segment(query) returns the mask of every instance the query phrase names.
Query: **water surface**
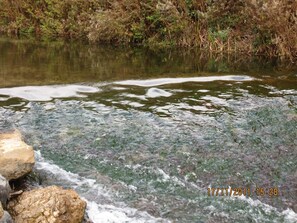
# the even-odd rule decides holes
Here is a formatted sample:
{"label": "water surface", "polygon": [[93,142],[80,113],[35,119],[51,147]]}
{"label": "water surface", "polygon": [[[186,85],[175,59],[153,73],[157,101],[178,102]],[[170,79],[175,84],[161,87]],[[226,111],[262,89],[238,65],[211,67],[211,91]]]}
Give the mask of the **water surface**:
{"label": "water surface", "polygon": [[[154,52],[141,49],[98,47],[76,44],[54,43],[38,43],[30,41],[0,39],[0,131],[8,131],[14,128],[20,129],[26,141],[34,147],[37,159],[36,170],[42,185],[56,184],[76,189],[88,202],[88,215],[95,222],[297,222],[297,70],[291,64],[257,58],[206,57],[202,53],[177,50]],[[263,188],[267,190],[263,197],[253,192],[250,196],[208,196],[208,187],[215,188]],[[269,196],[269,188],[277,188],[280,196]]]}

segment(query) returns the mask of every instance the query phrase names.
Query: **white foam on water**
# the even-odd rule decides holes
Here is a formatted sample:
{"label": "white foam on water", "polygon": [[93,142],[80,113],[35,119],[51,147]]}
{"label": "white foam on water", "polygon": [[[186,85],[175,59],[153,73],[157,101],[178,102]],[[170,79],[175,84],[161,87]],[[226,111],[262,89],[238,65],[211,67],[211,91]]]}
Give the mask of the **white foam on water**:
{"label": "white foam on water", "polygon": [[126,209],[116,207],[111,205],[101,205],[94,202],[87,202],[87,209],[88,215],[93,222],[97,223],[128,223],[126,222],[133,223],[140,223],[147,222],[145,223],[166,222],[170,222],[163,220],[159,219],[153,218],[149,215],[143,212],[140,216],[135,217],[136,214],[137,216],[137,210],[132,208],[124,208]]}
{"label": "white foam on water", "polygon": [[253,200],[253,199],[242,194],[241,196],[232,196],[235,198],[242,200],[246,202],[251,206],[257,207],[261,207],[265,212],[269,214],[270,213],[273,211],[279,215],[280,216],[284,216],[287,222],[290,223],[296,223],[297,221],[297,213],[290,209],[287,209],[281,212],[278,211],[277,208],[274,207],[264,203],[259,200]]}
{"label": "white foam on water", "polygon": [[95,93],[101,91],[98,89],[100,88],[81,85],[53,85],[51,86],[26,86],[20,87],[4,88],[0,88],[0,95],[5,95],[11,97],[9,98],[15,97],[24,99],[30,101],[49,101],[53,99],[54,98],[59,98],[80,97],[84,97],[86,96],[80,93]]}
{"label": "white foam on water", "polygon": [[[157,218],[150,215],[146,212],[140,211],[134,208],[129,207],[123,203],[112,201],[112,194],[100,185],[94,180],[85,178],[73,173],[66,171],[54,164],[47,162],[41,155],[40,151],[35,152],[36,162],[36,169],[45,171],[47,173],[53,174],[57,182],[63,181],[67,181],[67,186],[77,190],[81,194],[82,198],[86,200],[87,204],[87,209],[86,211],[90,219],[95,223],[120,223],[129,222],[133,223],[146,222],[150,223],[157,222],[171,222],[165,219]],[[226,197],[226,199],[236,200],[237,199],[244,201],[250,206],[260,208],[267,214],[276,213],[279,217],[283,217],[287,223],[292,223],[297,222],[297,215],[293,210],[289,209],[279,212],[276,208],[262,202],[243,195],[239,196],[232,196],[234,195]],[[160,176],[160,181],[171,181],[181,186],[185,186],[185,183],[174,176],[170,176],[163,170],[159,168],[146,167],[138,164],[134,166],[126,166],[135,169],[143,168],[151,170]],[[99,203],[93,200],[84,198],[85,194],[80,191],[92,191],[92,195],[96,191],[98,197],[103,197],[109,201],[107,202],[103,200]],[[210,184],[208,188],[212,188]]]}
{"label": "white foam on water", "polygon": [[139,107],[143,107],[144,105],[140,103],[136,102],[134,102],[127,100],[122,100],[124,101],[120,101],[120,104],[124,105],[128,105],[132,107],[138,108]]}
{"label": "white foam on water", "polygon": [[159,175],[160,173],[163,178],[163,182],[164,180],[165,182],[170,180],[172,178],[167,174],[162,170],[163,169],[157,168],[157,173],[158,171]]}
{"label": "white foam on water", "polygon": [[206,93],[210,91],[205,89],[201,89],[196,92]]}
{"label": "white foam on water", "polygon": [[120,210],[117,210],[113,207],[103,207],[94,202],[88,202],[88,210],[89,216],[93,221],[98,222],[103,222],[101,223],[110,222],[126,222],[129,220],[131,220],[127,215]]}
{"label": "white foam on water", "polygon": [[[181,180],[177,177],[175,176],[171,176],[164,172],[165,171],[159,168],[155,168],[157,169],[154,169],[154,172],[162,176],[162,177],[161,181],[166,182],[172,182],[177,185],[184,187],[190,186],[198,190],[202,189],[195,184],[191,182],[188,182],[188,181],[185,177],[185,182]],[[187,183],[187,186],[186,184]]]}
{"label": "white foam on water", "polygon": [[[185,181],[183,181],[177,177],[175,176],[170,176],[169,174],[165,173],[165,171],[159,168],[149,167],[148,167],[138,164],[134,165],[125,165],[125,167],[135,170],[143,169],[144,170],[148,170],[158,175],[160,178],[157,179],[157,181],[162,182],[168,182],[184,187],[190,186],[198,190],[201,190],[201,188],[192,182],[188,182],[185,178]],[[132,190],[136,188],[137,190],[137,187],[133,188],[134,187],[133,185],[129,185],[128,188]]]}
{"label": "white foam on water", "polygon": [[296,214],[293,210],[289,209],[287,209],[283,211],[282,214],[285,215],[285,219],[290,222],[297,222],[297,212]]}
{"label": "white foam on water", "polygon": [[147,90],[146,97],[149,98],[165,97],[169,97],[173,94],[171,93],[161,89],[155,88],[151,88]]}
{"label": "white foam on water", "polygon": [[220,98],[208,95],[206,96],[204,96],[200,98],[207,101],[211,101],[214,105],[225,106],[229,106],[229,102],[228,104],[227,100]]}
{"label": "white foam on water", "polygon": [[123,90],[126,90],[126,88],[120,87],[114,87],[111,89],[121,91]]}
{"label": "white foam on water", "polygon": [[169,84],[176,84],[190,82],[202,82],[223,81],[250,81],[254,80],[254,78],[244,75],[227,75],[225,76],[217,76],[199,77],[179,78],[161,78],[157,79],[141,80],[130,80],[114,82],[115,84],[122,85],[131,85],[143,87],[151,87]]}
{"label": "white foam on water", "polygon": [[125,204],[118,202],[112,200],[112,194],[101,186],[102,185],[97,184],[95,180],[85,178],[73,173],[64,170],[58,166],[50,163],[45,160],[41,155],[40,151],[35,151],[35,156],[36,162],[35,166],[36,170],[42,170],[46,172],[54,175],[56,181],[67,181],[67,186],[77,190],[77,192],[84,191],[90,192],[91,191],[97,193],[96,197],[103,197],[107,200],[107,204],[104,204],[104,200],[100,203],[85,198],[83,193],[81,196],[87,203],[87,207],[86,211],[88,216],[92,222],[97,223],[125,223],[123,222],[139,223],[148,222],[146,223],[164,222],[169,223],[170,221],[165,219],[157,218],[150,215],[146,212],[137,210],[138,209],[127,207]]}
{"label": "white foam on water", "polygon": [[124,93],[119,96],[122,96],[132,98],[134,98],[142,100],[147,100],[145,96],[144,95],[140,95],[132,94]]}
{"label": "white foam on water", "polygon": [[297,91],[293,89],[290,89],[286,90],[277,90],[269,92],[269,94],[276,95],[297,95]]}
{"label": "white foam on water", "polygon": [[134,107],[138,108],[139,107],[143,107],[144,105],[140,103],[136,102],[131,102],[128,104],[132,107]]}
{"label": "white foam on water", "polygon": [[67,182],[67,184],[73,188],[84,187],[92,188],[92,189],[97,191],[98,194],[102,194],[106,197],[110,197],[108,191],[104,190],[104,188],[100,185],[96,184],[96,181],[92,179],[88,179],[83,177],[81,177],[77,174],[72,173],[65,170],[54,164],[48,162],[44,160],[44,159],[41,155],[40,151],[35,151],[35,157],[36,161],[35,168],[38,170],[43,170],[50,173],[54,175],[56,179]]}

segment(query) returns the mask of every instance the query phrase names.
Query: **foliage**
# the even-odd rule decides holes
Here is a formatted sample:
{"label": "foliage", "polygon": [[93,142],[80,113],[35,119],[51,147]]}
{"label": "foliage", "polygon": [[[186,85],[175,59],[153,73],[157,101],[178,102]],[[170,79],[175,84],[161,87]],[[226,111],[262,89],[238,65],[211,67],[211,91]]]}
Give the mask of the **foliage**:
{"label": "foliage", "polygon": [[195,46],[215,52],[239,52],[247,54],[256,54],[289,58],[292,60],[297,58],[297,1],[288,0],[221,0],[217,1],[211,0],[149,0],[145,1],[137,0],[54,0],[0,0],[0,31],[14,35],[39,36],[46,38],[72,38],[87,39],[92,42],[102,42],[116,44],[138,44],[156,47],[179,46]]}
{"label": "foliage", "polygon": [[122,1],[113,1],[107,9],[102,11],[97,11],[94,17],[91,21],[91,25],[89,29],[89,39],[92,41],[119,43],[135,43],[140,44],[148,43],[153,45],[168,42],[175,44],[182,32],[184,22],[180,14],[176,9],[173,4],[167,4],[154,0],[146,2],[141,2],[137,0],[126,0]]}
{"label": "foliage", "polygon": [[55,0],[0,0],[0,17],[1,25],[0,31],[22,36],[35,35],[44,38],[56,38],[60,37],[67,38],[84,38],[86,34],[85,28],[88,24],[90,17],[99,6],[96,0],[91,0],[87,1],[81,0],[67,0],[63,1]]}

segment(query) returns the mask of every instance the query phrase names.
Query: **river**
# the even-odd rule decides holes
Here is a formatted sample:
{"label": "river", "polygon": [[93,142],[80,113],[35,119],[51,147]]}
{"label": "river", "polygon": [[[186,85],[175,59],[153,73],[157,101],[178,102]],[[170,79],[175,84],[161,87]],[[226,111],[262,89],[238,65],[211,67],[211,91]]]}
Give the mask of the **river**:
{"label": "river", "polygon": [[[37,161],[34,171],[40,185],[56,184],[68,188],[73,188],[88,202],[87,213],[93,222],[229,222],[297,222],[297,68],[294,64],[261,58],[245,58],[205,55],[201,52],[177,49],[173,50],[153,51],[144,49],[86,45],[81,43],[41,42],[0,38],[0,131],[4,132],[16,128],[21,131],[26,142],[34,147]],[[246,194],[229,196],[231,188],[241,188]],[[224,189],[217,194],[217,188]]]}

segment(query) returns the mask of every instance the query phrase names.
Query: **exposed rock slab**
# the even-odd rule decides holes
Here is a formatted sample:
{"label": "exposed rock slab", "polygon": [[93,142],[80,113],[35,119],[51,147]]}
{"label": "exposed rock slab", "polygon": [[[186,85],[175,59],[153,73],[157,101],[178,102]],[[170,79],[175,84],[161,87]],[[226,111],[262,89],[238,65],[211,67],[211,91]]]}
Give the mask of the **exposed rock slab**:
{"label": "exposed rock slab", "polygon": [[12,133],[0,134],[0,174],[8,180],[17,179],[25,175],[31,171],[35,163],[34,154],[33,148],[25,143],[22,139],[21,134],[17,131]]}
{"label": "exposed rock slab", "polygon": [[75,191],[70,189],[66,190],[56,186],[45,187],[47,188],[35,189],[31,191],[25,192],[16,198],[11,200],[8,205],[8,209],[16,223],[46,222],[53,223],[80,223],[83,219],[86,206],[86,202],[81,199]]}

